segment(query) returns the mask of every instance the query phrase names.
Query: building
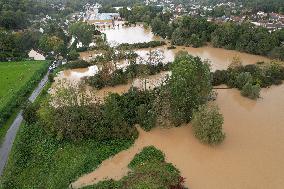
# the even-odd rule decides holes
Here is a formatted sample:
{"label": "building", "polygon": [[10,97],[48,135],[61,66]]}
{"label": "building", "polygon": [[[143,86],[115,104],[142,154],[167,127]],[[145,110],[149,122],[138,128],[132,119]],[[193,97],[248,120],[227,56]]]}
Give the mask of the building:
{"label": "building", "polygon": [[92,24],[98,26],[110,25],[114,25],[114,21],[120,19],[120,14],[118,13],[99,13],[99,6],[92,6],[88,7],[84,17],[84,21],[89,22],[87,23]]}

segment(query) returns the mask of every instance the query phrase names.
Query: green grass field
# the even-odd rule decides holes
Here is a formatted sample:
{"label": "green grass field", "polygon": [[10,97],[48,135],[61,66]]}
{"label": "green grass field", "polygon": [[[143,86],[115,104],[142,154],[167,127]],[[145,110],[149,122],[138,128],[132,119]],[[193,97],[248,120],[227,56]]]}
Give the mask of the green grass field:
{"label": "green grass field", "polygon": [[97,142],[94,140],[86,140],[76,143],[60,142],[45,133],[42,127],[38,125],[30,125],[22,124],[13,146],[5,171],[0,180],[0,188],[6,189],[11,188],[19,188],[23,189],[27,188],[68,188],[70,183],[80,176],[91,171],[100,165],[102,161],[117,153],[130,147],[134,142],[134,140],[117,140],[102,142]]}
{"label": "green grass field", "polygon": [[45,67],[47,63],[46,61],[26,61],[22,62],[1,62],[0,65],[0,109],[4,107],[11,99],[15,93],[17,93],[22,87],[26,85],[34,75],[34,73],[35,73]]}

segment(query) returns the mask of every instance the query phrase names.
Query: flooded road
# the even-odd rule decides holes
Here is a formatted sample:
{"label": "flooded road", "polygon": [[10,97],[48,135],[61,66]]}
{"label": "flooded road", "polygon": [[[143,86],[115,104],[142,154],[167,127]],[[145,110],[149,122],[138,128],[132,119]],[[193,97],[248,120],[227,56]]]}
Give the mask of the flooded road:
{"label": "flooded road", "polygon": [[101,166],[93,172],[83,176],[72,184],[76,188],[95,183],[106,177],[109,178],[118,179],[127,174],[128,169],[127,166],[131,159],[145,146],[153,145],[165,153],[167,161],[172,163],[181,171],[181,175],[186,178],[186,186],[195,189],[253,189],[251,188],[264,189],[270,188],[277,189],[282,189],[284,184],[284,145],[284,85],[262,90],[261,95],[262,99],[255,101],[242,97],[238,90],[218,90],[219,95],[216,102],[220,108],[221,112],[224,116],[224,128],[226,135],[226,139],[221,145],[214,147],[201,144],[193,135],[190,125],[185,125],[181,127],[169,129],[156,128],[148,133],[139,129],[140,133],[139,137],[133,147],[116,155],[112,158],[103,162]]}

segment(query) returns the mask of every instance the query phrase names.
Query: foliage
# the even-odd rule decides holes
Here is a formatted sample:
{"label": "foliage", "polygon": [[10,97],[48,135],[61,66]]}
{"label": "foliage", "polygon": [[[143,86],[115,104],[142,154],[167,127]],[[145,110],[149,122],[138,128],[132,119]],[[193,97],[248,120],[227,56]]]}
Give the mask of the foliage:
{"label": "foliage", "polygon": [[39,49],[40,49],[47,54],[53,52],[56,54],[64,54],[66,50],[66,47],[64,41],[60,38],[56,36],[50,36],[46,34],[42,36],[39,41]]}
{"label": "foliage", "polygon": [[164,162],[165,160],[164,153],[158,150],[154,147],[153,146],[149,146],[144,148],[143,148],[141,152],[140,153],[135,155],[131,162],[129,163],[128,167],[132,169],[133,169],[142,165],[146,163],[158,161],[159,162]]}
{"label": "foliage", "polygon": [[24,58],[27,58],[27,53],[30,49],[35,48],[39,47],[38,46],[39,39],[41,34],[38,32],[30,30],[26,30],[22,32],[13,32],[6,30],[0,29],[0,52],[1,50],[0,57],[0,61],[3,61],[20,60]]}
{"label": "foliage", "polygon": [[186,16],[185,16],[171,24],[174,29],[170,38],[172,39],[172,44],[177,45],[184,45],[188,46],[193,45],[193,47],[199,47],[209,41],[211,33],[214,29],[215,25],[209,22],[202,18],[194,18]]}
{"label": "foliage", "polygon": [[243,87],[241,91],[241,93],[242,95],[251,99],[255,99],[259,98],[260,94],[261,86],[260,88],[259,84],[257,84],[253,85],[251,82],[247,82]]}
{"label": "foliage", "polygon": [[135,43],[133,44],[123,43],[118,46],[119,49],[123,49],[121,48],[127,49],[136,48],[134,49],[147,48],[154,48],[160,46],[166,45],[166,42],[162,41],[149,41],[151,42]]}
{"label": "foliage", "polygon": [[24,61],[22,62],[4,62],[0,63],[0,79],[1,83],[0,98],[0,126],[11,116],[13,112],[27,100],[28,96],[42,78],[42,76],[46,73],[48,65],[47,61]]}
{"label": "foliage", "polygon": [[98,73],[93,76],[86,78],[87,83],[92,86],[93,86],[98,89],[102,89],[103,87],[110,86],[114,86],[127,83],[129,79],[133,79],[138,77],[142,77],[144,78],[148,76],[149,75],[154,75],[161,72],[161,71],[165,71],[169,70],[169,64],[163,64],[161,61],[160,55],[152,51],[149,55],[148,59],[140,59],[140,64],[137,64],[135,60],[130,60],[130,65],[128,66],[124,69],[116,69],[108,63],[103,64],[101,69]]}
{"label": "foliage", "polygon": [[89,46],[89,45],[93,40],[93,36],[96,32],[94,26],[88,24],[83,22],[77,22],[73,24],[72,24],[69,29],[71,35],[73,35],[76,39],[77,41],[82,42],[83,46]]}
{"label": "foliage", "polygon": [[280,47],[275,47],[274,50],[273,48],[269,54],[270,57],[274,59],[284,60],[284,46]]}
{"label": "foliage", "polygon": [[213,77],[213,84],[214,86],[218,85],[223,84],[240,89],[243,95],[250,98],[255,99],[259,97],[260,87],[268,87],[272,85],[276,85],[281,84],[284,79],[284,68],[282,64],[277,62],[269,62],[271,63],[256,64],[243,66],[240,64],[235,64],[236,66],[232,66],[227,69],[222,71],[218,70],[212,73]]}
{"label": "foliage", "polygon": [[39,108],[39,104],[35,103],[28,103],[23,110],[23,119],[24,119],[26,123],[31,124],[36,123],[38,121],[38,117],[37,112]]}
{"label": "foliage", "polygon": [[70,61],[77,60],[80,56],[80,54],[75,50],[73,49],[70,51],[69,52],[67,55],[67,60]]}
{"label": "foliage", "polygon": [[56,89],[56,93],[50,97],[49,102],[45,103],[40,109],[39,114],[41,125],[45,128],[46,132],[57,138],[59,141],[80,141],[84,139],[95,139],[98,141],[109,140],[121,138],[130,138],[136,135],[136,131],[134,127],[131,127],[124,121],[122,112],[118,108],[115,96],[112,95],[105,99],[105,104],[103,105],[93,97],[84,93],[83,88],[79,90],[71,86],[67,86],[69,87]]}
{"label": "foliage", "polygon": [[138,105],[137,112],[137,116],[139,125],[144,129],[144,130],[149,131],[153,128],[155,127],[156,123],[156,116],[155,112],[151,106],[153,105],[151,104],[143,104],[139,106]]}
{"label": "foliage", "polygon": [[[173,17],[171,14],[166,12],[167,13],[160,13],[153,17],[149,16],[144,19],[133,19],[135,20],[143,21],[151,25],[152,32],[155,34],[165,38],[171,39],[172,45],[181,45],[199,47],[210,41],[214,47],[232,49],[249,53],[268,56],[283,60],[281,42],[283,42],[283,29],[281,30],[270,33],[268,29],[261,27],[257,27],[249,23],[245,22],[241,24],[230,22],[217,25],[211,22],[209,22],[205,19],[200,17],[195,17],[185,16],[171,20]],[[127,16],[123,16],[129,21],[134,18],[127,14],[127,10],[121,11],[122,15],[126,14]],[[151,23],[149,21],[148,21],[150,17]]]}
{"label": "foliage", "polygon": [[206,104],[202,105],[193,113],[192,126],[194,134],[202,143],[210,144],[213,145],[221,143],[224,140],[225,136],[223,132],[222,133],[223,118],[222,114],[219,113],[218,107],[214,105],[213,105]]}
{"label": "foliage", "polygon": [[29,125],[22,124],[16,139],[7,165],[4,174],[1,179],[3,188],[68,188],[71,181],[74,180],[83,174],[87,173],[98,167],[102,162],[104,160],[131,146],[135,140],[119,139],[100,142],[96,140],[89,140],[85,139],[77,143],[59,142],[54,138],[47,134],[40,125],[36,124]]}
{"label": "foliage", "polygon": [[210,71],[208,63],[204,62],[203,63],[199,57],[194,57],[186,53],[180,53],[175,59],[171,66],[172,74],[168,82],[169,89],[171,98],[171,109],[174,120],[172,121],[177,125],[191,121],[193,110],[203,103],[207,102],[209,96],[211,91],[211,80]]}
{"label": "foliage", "polygon": [[150,24],[152,19],[159,13],[162,12],[162,7],[152,6],[136,5],[134,6],[133,6],[131,10],[128,10],[127,7],[125,7],[119,10],[120,15],[124,18],[130,23],[145,22],[148,24]]}
{"label": "foliage", "polygon": [[90,66],[91,66],[91,64],[83,60],[73,60],[75,61],[70,61],[66,64],[61,66],[67,69],[71,69],[82,68],[86,68]]}
{"label": "foliage", "polygon": [[215,86],[216,86],[226,83],[228,79],[227,71],[225,70],[217,70],[213,73],[212,74],[212,85]]}
{"label": "foliage", "polygon": [[243,72],[239,74],[236,78],[236,87],[240,89],[242,89],[245,84],[247,83],[251,83],[252,81],[252,77],[250,73],[248,72]]}
{"label": "foliage", "polygon": [[164,188],[173,188],[186,189],[183,185],[183,179],[180,177],[179,172],[172,164],[165,162],[165,158],[163,153],[152,146],[149,146],[142,149],[142,151],[138,154],[136,154],[134,158],[129,165],[131,172],[126,176],[121,179],[122,180],[116,181],[112,180],[102,181],[97,184],[92,186],[86,187],[83,189],[119,189],[117,188],[124,189],[130,189],[149,188],[153,189]]}

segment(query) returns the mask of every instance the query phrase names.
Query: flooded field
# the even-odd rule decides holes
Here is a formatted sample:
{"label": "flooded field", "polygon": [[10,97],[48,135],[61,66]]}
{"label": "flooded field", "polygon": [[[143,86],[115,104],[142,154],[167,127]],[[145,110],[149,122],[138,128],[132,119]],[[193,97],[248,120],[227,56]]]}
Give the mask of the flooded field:
{"label": "flooded field", "polygon": [[[173,61],[176,54],[180,51],[185,51],[194,56],[198,56],[203,60],[208,60],[211,65],[211,70],[218,70],[227,69],[227,68],[235,57],[239,57],[243,64],[243,65],[254,64],[262,61],[266,62],[270,61],[268,58],[260,56],[243,53],[237,51],[218,48],[214,48],[210,46],[207,46],[198,48],[188,47],[184,47],[178,46],[176,49],[170,50],[167,49],[167,46],[162,46],[164,47],[159,47],[154,49],[160,50],[165,53],[164,54],[165,58],[164,62],[171,62]],[[147,53],[149,53],[149,49],[141,49],[143,50],[138,50],[136,51],[138,55],[143,57],[147,56]]]}
{"label": "flooded field", "polygon": [[[177,52],[182,51],[186,51],[190,54],[194,56],[199,56],[203,60],[209,60],[211,65],[211,69],[214,70],[221,69],[225,69],[229,66],[232,61],[234,57],[239,57],[243,64],[245,65],[263,61],[266,62],[271,61],[268,58],[261,56],[243,53],[237,51],[211,47],[212,46],[206,46],[198,48],[187,47],[183,47],[179,46],[175,49],[167,49],[167,44],[166,46],[150,49],[140,49],[135,51],[140,57],[146,58],[150,50],[159,50],[163,52],[165,58],[163,62],[172,62]],[[101,32],[106,33],[107,39],[108,42],[116,44],[127,43],[148,42],[154,40],[161,40],[161,38],[153,35],[150,30],[146,30],[141,26],[134,27],[125,27],[106,29]],[[80,53],[80,57],[85,60],[89,60],[99,54],[97,51],[89,51],[87,52]]]}
{"label": "flooded field", "polygon": [[144,146],[153,145],[161,150],[165,153],[167,161],[172,163],[181,171],[181,175],[186,178],[186,186],[195,189],[226,189],[230,188],[237,189],[252,189],[250,188],[265,189],[270,188],[279,189],[283,188],[284,182],[283,176],[284,174],[284,138],[284,85],[262,90],[261,97],[258,101],[253,101],[240,96],[239,90],[218,90],[219,95],[216,102],[224,116],[224,129],[226,133],[226,139],[220,146],[212,147],[201,144],[193,135],[190,125],[185,125],[181,127],[169,129],[156,128],[148,133],[139,129],[140,133],[139,137],[133,147],[116,155],[112,158],[103,162],[101,166],[93,172],[83,176],[73,183],[73,187],[77,188],[83,186],[95,183],[105,178],[119,179],[123,176],[127,174],[128,170],[127,166],[130,161]]}
{"label": "flooded field", "polygon": [[[93,172],[82,176],[72,184],[72,187],[78,188],[96,183],[101,180],[106,179],[119,179],[127,174],[128,170],[127,166],[136,153],[146,146],[153,145],[165,153],[167,161],[172,163],[181,171],[181,175],[186,178],[186,186],[192,189],[263,189],[271,188],[276,189],[282,189],[284,185],[284,115],[284,84],[261,90],[261,98],[255,101],[242,97],[239,91],[234,89],[222,90],[218,90],[218,96],[216,101],[224,118],[224,130],[226,134],[226,139],[221,145],[213,147],[201,144],[193,135],[190,125],[184,125],[178,128],[164,129],[158,127],[149,132],[145,132],[139,128],[139,137],[131,148],[118,154],[102,163],[100,167]],[[244,65],[249,64],[253,64],[259,61],[270,61],[267,58],[234,51],[214,48],[209,46],[200,48],[180,47],[173,50],[168,50],[165,45],[164,47],[155,48],[164,51],[165,62],[172,61],[176,53],[180,50],[185,50],[195,56],[199,56],[204,60],[208,58],[212,65],[211,70],[222,69],[226,69],[234,57],[238,56],[242,61]],[[150,33],[146,34],[143,28],[139,27],[132,28],[122,28],[123,32],[109,29],[108,33],[109,39],[117,40],[118,43],[131,42],[143,42],[152,40],[154,36]],[[69,70],[65,70],[58,75],[57,79],[65,78],[71,81],[79,81],[83,77],[93,75],[97,72],[97,67],[92,67],[88,68]],[[142,88],[144,87],[144,79],[138,78],[126,85],[105,88],[96,92],[97,96],[104,97],[110,92],[125,93],[132,85]],[[150,76],[147,80],[146,88],[151,88],[160,84],[168,74],[167,71],[155,76]],[[136,51],[140,56],[145,57],[150,49],[141,49]],[[135,39],[130,38],[135,35]],[[88,57],[93,52],[89,52]]]}
{"label": "flooded field", "polygon": [[155,36],[154,35],[150,30],[146,30],[141,26],[136,26],[134,27],[117,27],[103,30],[102,32],[106,34],[107,41],[110,43],[114,43],[119,44],[124,43],[128,43],[133,44],[131,43],[147,42],[160,39],[159,37]]}

